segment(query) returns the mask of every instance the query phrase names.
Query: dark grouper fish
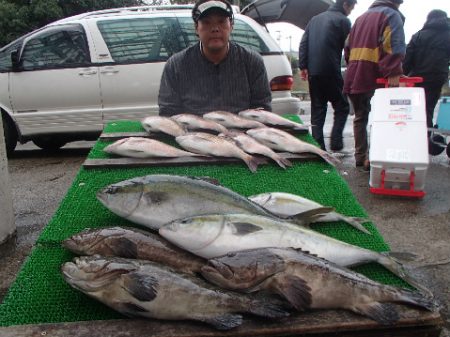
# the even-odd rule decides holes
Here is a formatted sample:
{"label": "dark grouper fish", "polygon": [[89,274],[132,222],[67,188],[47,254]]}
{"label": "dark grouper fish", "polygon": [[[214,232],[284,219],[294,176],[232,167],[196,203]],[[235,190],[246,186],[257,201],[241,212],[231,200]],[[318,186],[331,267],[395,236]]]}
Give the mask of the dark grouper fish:
{"label": "dark grouper fish", "polygon": [[192,217],[172,222],[161,227],[159,231],[160,235],[176,245],[197,255],[208,259],[247,249],[272,247],[300,249],[345,267],[355,266],[371,262],[379,263],[387,269],[415,287],[424,291],[429,292],[426,288],[416,282],[414,278],[408,274],[401,263],[386,253],[381,253],[349,244],[306,228],[281,220],[258,215],[236,214],[217,214]]}
{"label": "dark grouper fish", "polygon": [[[278,217],[259,205],[231,190],[200,178],[171,175],[148,175],[127,180],[113,184],[97,192],[97,199],[112,212],[135,223],[157,230],[163,225],[175,220],[197,215],[227,213],[234,213],[255,214]],[[325,208],[303,213],[288,218],[298,224],[310,223],[316,215],[330,210],[329,208]]]}
{"label": "dark grouper fish", "polygon": [[160,236],[156,234],[141,230],[131,228],[117,227],[109,227],[111,228],[88,229],[74,235],[63,241],[63,246],[78,255],[92,255],[113,256],[145,260],[148,260],[166,265],[178,271],[191,274],[200,272],[201,268],[207,261],[171,244]]}
{"label": "dark grouper fish", "polygon": [[246,250],[228,254],[224,256],[212,259],[202,269],[203,276],[214,284],[224,288],[248,292],[263,290],[278,294],[289,301],[296,309],[301,311],[309,309],[346,309],[369,317],[382,324],[390,324],[398,320],[399,316],[397,311],[391,302],[409,304],[431,310],[435,310],[435,304],[432,299],[427,298],[420,293],[382,284],[371,280],[362,275],[325,260],[291,248],[263,248],[259,249]]}
{"label": "dark grouper fish", "polygon": [[277,305],[268,302],[256,300],[242,294],[220,291],[201,280],[186,274],[176,273],[167,267],[149,262],[109,257],[92,256],[88,257],[75,258],[73,262],[64,263],[61,268],[64,279],[74,288],[98,300],[116,310],[128,316],[137,316],[167,320],[194,320],[203,322],[213,325],[216,329],[226,330],[239,326],[242,322],[242,317],[239,313],[249,313],[264,317],[275,318],[285,317],[289,314]]}

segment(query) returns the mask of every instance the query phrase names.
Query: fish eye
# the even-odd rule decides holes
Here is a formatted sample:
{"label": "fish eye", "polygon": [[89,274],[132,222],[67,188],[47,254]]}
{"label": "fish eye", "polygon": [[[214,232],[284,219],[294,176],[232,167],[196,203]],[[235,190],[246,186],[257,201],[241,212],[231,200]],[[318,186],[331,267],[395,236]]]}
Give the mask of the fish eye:
{"label": "fish eye", "polygon": [[110,187],[106,188],[105,193],[108,194],[116,194],[118,192],[119,188],[116,186],[108,186]]}

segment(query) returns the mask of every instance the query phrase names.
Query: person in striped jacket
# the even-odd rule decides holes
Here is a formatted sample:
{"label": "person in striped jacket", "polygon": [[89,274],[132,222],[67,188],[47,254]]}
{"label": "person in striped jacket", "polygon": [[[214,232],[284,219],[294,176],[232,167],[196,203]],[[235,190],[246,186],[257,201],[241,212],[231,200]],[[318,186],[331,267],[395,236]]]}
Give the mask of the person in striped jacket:
{"label": "person in striped jacket", "polygon": [[376,78],[387,78],[390,87],[399,87],[399,78],[403,74],[402,65],[406,50],[405,37],[403,26],[405,18],[398,9],[404,0],[375,0],[367,11],[357,18],[350,32],[344,51],[345,58],[347,62],[347,68],[344,81],[344,91],[349,97],[355,112],[355,116],[353,124],[355,143],[355,156],[356,166],[362,166],[367,172],[370,168],[368,155],[367,126],[370,109],[370,101],[377,87]]}

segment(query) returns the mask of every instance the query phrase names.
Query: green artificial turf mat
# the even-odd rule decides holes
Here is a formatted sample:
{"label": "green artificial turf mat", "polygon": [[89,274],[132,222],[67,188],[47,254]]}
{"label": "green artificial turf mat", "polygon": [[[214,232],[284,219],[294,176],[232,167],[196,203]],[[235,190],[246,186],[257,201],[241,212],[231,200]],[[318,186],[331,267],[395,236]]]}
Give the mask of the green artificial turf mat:
{"label": "green artificial turf mat", "polygon": [[[128,179],[151,174],[167,174],[215,178],[223,185],[240,194],[248,196],[265,192],[276,191],[291,193],[303,196],[325,205],[334,207],[338,212],[351,216],[367,217],[366,213],[357,201],[348,186],[336,169],[321,160],[296,161],[293,167],[284,170],[273,163],[261,165],[256,173],[251,173],[244,163],[163,167],[127,168],[101,168],[89,169],[81,168],[56,212],[37,240],[37,245],[19,273],[0,307],[0,326],[19,324],[75,321],[105,319],[123,317],[65,284],[60,274],[59,268],[62,263],[71,259],[73,255],[61,248],[61,241],[86,228],[95,228],[119,225],[130,226],[137,226],[109,211],[96,198],[96,192],[107,185]],[[371,222],[364,224],[373,235],[365,235],[344,222],[330,223],[313,225],[315,230],[343,241],[376,251],[389,251],[388,246]],[[373,279],[384,283],[402,286],[408,285],[376,263],[359,266],[356,270]],[[143,130],[139,122],[125,121],[115,121],[105,126],[105,132],[134,132]],[[109,157],[101,150],[110,142],[98,141],[88,155],[88,159]],[[310,134],[299,137],[310,142],[314,142]]]}

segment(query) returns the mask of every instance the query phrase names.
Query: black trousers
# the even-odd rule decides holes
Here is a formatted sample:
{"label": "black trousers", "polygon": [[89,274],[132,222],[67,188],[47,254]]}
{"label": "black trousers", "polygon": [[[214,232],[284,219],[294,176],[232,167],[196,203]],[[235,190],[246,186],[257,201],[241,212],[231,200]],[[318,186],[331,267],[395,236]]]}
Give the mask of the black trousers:
{"label": "black trousers", "polygon": [[424,88],[425,94],[426,103],[427,127],[433,127],[434,110],[438,101],[440,97],[442,88],[446,81],[434,81],[432,82],[428,82],[418,83],[416,86]]}
{"label": "black trousers", "polygon": [[337,144],[342,143],[343,130],[349,113],[349,104],[346,97],[343,93],[343,81],[342,77],[328,76],[309,76],[309,91],[311,99],[311,113],[312,135],[319,144],[323,150],[326,150],[323,133],[323,127],[325,122],[328,102],[331,102],[334,112],[334,119],[331,136],[331,144]]}

